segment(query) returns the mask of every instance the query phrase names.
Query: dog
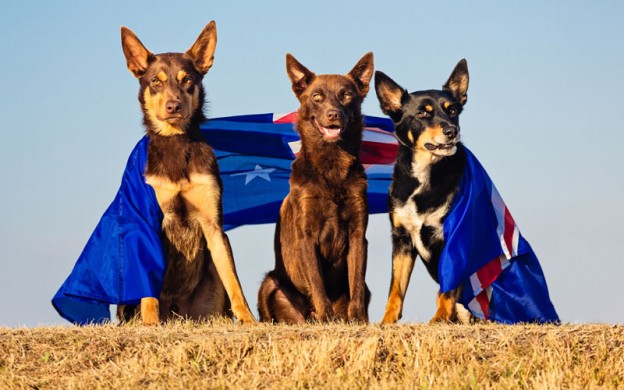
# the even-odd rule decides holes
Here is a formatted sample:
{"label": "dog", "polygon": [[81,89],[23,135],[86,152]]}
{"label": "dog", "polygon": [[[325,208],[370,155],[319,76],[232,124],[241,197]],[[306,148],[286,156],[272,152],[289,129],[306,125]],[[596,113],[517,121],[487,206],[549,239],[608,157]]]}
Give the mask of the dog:
{"label": "dog", "polygon": [[[467,63],[463,58],[456,66],[441,90],[428,90],[409,93],[386,75],[378,70],[375,75],[375,89],[382,111],[392,119],[395,125],[395,133],[399,146],[388,202],[389,214],[392,227],[392,276],[389,295],[382,323],[394,323],[401,318],[404,299],[416,257],[420,257],[432,278],[439,284],[438,271],[439,260],[444,244],[443,223],[455,196],[458,192],[466,160],[466,152],[460,140],[459,117],[466,103],[469,78]],[[461,293],[461,287],[451,291],[437,295],[437,310],[430,322],[467,322],[470,318],[469,312],[457,301]]]}
{"label": "dog", "polygon": [[295,324],[311,321],[323,322],[337,320],[367,322],[370,293],[365,282],[367,255],[367,242],[365,235],[368,221],[367,184],[365,172],[359,158],[363,127],[361,104],[368,92],[373,72],[373,53],[366,53],[347,75],[315,75],[288,53],[286,57],[286,69],[294,92],[300,103],[296,127],[301,137],[302,147],[293,164],[290,180],[290,191],[282,203],[276,227],[275,242],[276,268],[268,273],[261,284],[258,296],[258,307],[261,321]]}
{"label": "dog", "polygon": [[162,238],[167,260],[167,267],[160,297],[143,297],[139,306],[120,306],[117,311],[120,321],[127,321],[139,310],[143,324],[150,325],[175,317],[200,319],[213,315],[232,315],[245,324],[255,322],[240,286],[229,241],[222,228],[222,188],[217,161],[212,149],[203,139],[198,126],[206,119],[203,112],[205,96],[202,80],[213,64],[217,38],[215,21],[211,21],[203,30],[191,48],[184,53],[154,54],[147,50],[135,34],[125,26],[121,28],[122,46],[128,68],[139,81],[140,86],[138,98],[143,112],[143,120],[149,140],[147,165],[145,171],[146,182],[154,189],[158,203],[163,213]]}

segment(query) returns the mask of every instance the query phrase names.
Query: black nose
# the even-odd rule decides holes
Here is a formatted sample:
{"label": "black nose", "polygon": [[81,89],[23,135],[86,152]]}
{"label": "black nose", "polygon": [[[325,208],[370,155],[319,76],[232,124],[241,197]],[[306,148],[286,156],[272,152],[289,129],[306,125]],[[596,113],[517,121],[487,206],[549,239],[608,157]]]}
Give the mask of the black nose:
{"label": "black nose", "polygon": [[448,138],[451,139],[455,138],[457,135],[458,131],[457,127],[452,125],[447,125],[449,126],[445,126],[443,130],[444,135]]}
{"label": "black nose", "polygon": [[166,109],[167,113],[172,114],[174,114],[178,112],[182,109],[182,105],[180,101],[174,100],[168,100],[166,104]]}
{"label": "black nose", "polygon": [[338,110],[329,110],[326,112],[326,116],[328,120],[333,121],[337,120],[340,118],[340,114]]}

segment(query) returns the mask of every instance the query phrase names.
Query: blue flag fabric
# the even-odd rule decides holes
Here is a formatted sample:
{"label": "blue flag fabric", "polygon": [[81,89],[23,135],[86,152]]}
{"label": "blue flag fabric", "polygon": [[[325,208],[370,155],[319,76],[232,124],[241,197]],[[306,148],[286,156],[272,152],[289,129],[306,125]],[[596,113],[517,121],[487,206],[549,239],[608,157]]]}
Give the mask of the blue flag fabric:
{"label": "blue flag fabric", "polygon": [[550,298],[546,282],[538,261],[531,247],[521,234],[510,213],[484,168],[470,151],[465,147],[467,158],[465,173],[461,183],[459,192],[444,223],[445,247],[441,255],[439,266],[440,290],[445,292],[464,285],[460,301],[477,317],[503,323],[534,322],[543,323],[560,321]]}
{"label": "blue flag fabric", "polygon": [[[477,316],[500,322],[553,321],[557,318],[548,296],[545,280],[533,252],[515,228],[500,232],[500,225],[515,227],[513,220],[479,205],[490,196],[490,204],[501,205],[495,188],[476,159],[469,153],[469,165],[461,191],[444,226],[447,244],[440,263],[440,281],[443,292],[465,283],[462,302]],[[162,215],[153,190],[145,181],[144,173],[149,139],[145,137],[140,140],[129,157],[118,193],[96,227],[70,274],[51,301],[63,318],[76,324],[102,323],[110,320],[109,305],[138,304],[142,297],[159,297],[166,264],[161,241]],[[218,159],[223,186],[224,230],[247,224],[275,223],[282,200],[288,194],[291,164],[300,148],[300,138],[294,128],[297,113],[248,115],[213,119],[201,125],[203,136],[213,148]],[[387,213],[387,196],[398,146],[393,134],[393,124],[389,119],[366,116],[360,159],[367,171],[369,213]],[[495,233],[480,234],[493,228]]]}
{"label": "blue flag fabric", "polygon": [[134,304],[139,302],[142,297],[159,297],[165,270],[165,259],[160,238],[162,215],[153,190],[144,180],[144,174],[147,158],[148,139],[144,137],[136,146],[129,157],[118,193],[93,232],[71,273],[53,298],[52,303],[61,316],[71,322],[79,324],[100,323],[110,320],[109,304]]}

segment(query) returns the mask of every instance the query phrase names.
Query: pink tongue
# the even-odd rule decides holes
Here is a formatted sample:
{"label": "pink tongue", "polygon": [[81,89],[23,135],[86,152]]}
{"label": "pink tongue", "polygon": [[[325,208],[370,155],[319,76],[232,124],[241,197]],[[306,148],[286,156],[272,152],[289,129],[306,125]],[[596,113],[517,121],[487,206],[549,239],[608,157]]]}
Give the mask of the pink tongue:
{"label": "pink tongue", "polygon": [[333,129],[329,128],[324,128],[324,127],[322,128],[325,135],[330,138],[334,138],[338,137],[340,133],[340,129],[338,128]]}

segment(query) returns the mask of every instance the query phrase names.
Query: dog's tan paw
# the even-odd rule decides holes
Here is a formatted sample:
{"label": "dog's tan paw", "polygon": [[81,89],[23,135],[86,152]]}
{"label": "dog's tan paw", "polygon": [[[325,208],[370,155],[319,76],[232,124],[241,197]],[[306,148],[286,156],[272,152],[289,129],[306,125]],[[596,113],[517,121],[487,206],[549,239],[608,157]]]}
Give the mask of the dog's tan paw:
{"label": "dog's tan paw", "polygon": [[386,308],[384,315],[381,322],[383,324],[392,324],[397,322],[401,317],[401,307],[402,307],[401,303],[396,303],[397,299],[393,299],[393,297],[390,297],[388,302]]}
{"label": "dog's tan paw", "polygon": [[252,325],[257,323],[257,320],[250,314],[242,316],[238,317],[237,316],[238,321],[245,325]]}
{"label": "dog's tan paw", "polygon": [[149,298],[142,298],[140,312],[143,325],[156,325],[160,324],[159,311],[159,303],[157,298],[147,297]]}

